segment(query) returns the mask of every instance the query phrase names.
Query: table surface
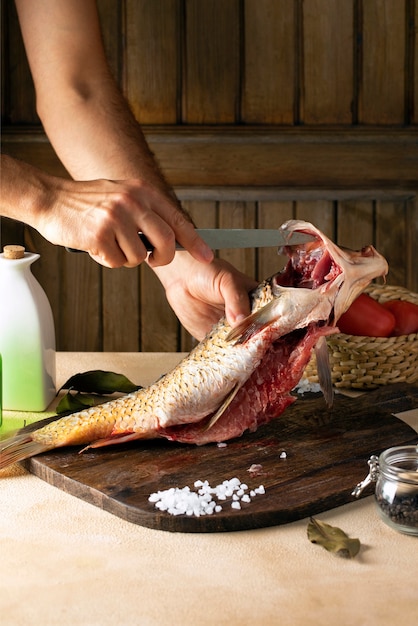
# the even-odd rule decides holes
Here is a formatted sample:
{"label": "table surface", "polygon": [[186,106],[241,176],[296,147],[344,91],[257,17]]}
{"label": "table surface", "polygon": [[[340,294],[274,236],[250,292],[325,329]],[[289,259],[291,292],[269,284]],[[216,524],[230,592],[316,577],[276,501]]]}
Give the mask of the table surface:
{"label": "table surface", "polygon": [[[336,623],[353,626],[416,625],[418,613],[418,538],[397,533],[379,520],[372,496],[321,514],[317,518],[341,528],[352,537],[358,537],[362,545],[359,555],[353,560],[342,559],[309,542],[306,535],[307,519],[283,526],[242,532],[198,534],[171,533],[149,529],[129,523],[50,485],[15,465],[0,472],[0,611],[2,626],[41,623],[45,626],[75,624],[106,626],[110,624],[133,625],[244,625],[249,624],[305,626]],[[91,369],[101,369],[123,373],[136,383],[146,385],[173,366],[183,355],[160,353],[57,353],[57,388],[73,374]],[[33,420],[32,414],[4,412],[4,430]],[[418,431],[418,410],[403,417]]]}

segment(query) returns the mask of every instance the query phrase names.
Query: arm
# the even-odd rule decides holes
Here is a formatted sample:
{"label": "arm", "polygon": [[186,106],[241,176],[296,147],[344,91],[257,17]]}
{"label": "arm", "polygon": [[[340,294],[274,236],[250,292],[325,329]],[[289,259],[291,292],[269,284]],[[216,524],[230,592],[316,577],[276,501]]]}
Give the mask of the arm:
{"label": "arm", "polygon": [[35,86],[37,111],[45,129],[58,155],[73,178],[80,180],[107,179],[132,179],[140,177],[173,199],[172,193],[162,176],[144,138],[140,127],[134,118],[127,103],[112,77],[104,54],[95,0],[15,0],[26,50]]}
{"label": "arm", "polygon": [[100,256],[107,259],[112,266],[136,264],[144,259],[144,250],[136,235],[137,231],[143,231],[156,248],[148,260],[151,266],[168,263],[173,259],[176,238],[196,259],[204,262],[212,259],[212,253],[197,235],[193,226],[164,179],[136,121],[110,73],[104,54],[95,1],[89,0],[16,0],[22,33],[35,86],[37,110],[47,134],[58,156],[74,179],[88,181],[98,179],[136,180],[136,201],[126,206],[122,201],[111,207],[107,225],[102,222],[103,234]]}
{"label": "arm", "polygon": [[[214,255],[201,240],[183,212],[163,177],[147,145],[140,128],[111,75],[104,54],[95,1],[88,0],[15,0],[37,95],[37,109],[47,133],[59,157],[74,179],[88,179],[131,180],[135,182],[136,201],[127,206],[122,202],[117,203],[110,215],[108,229],[102,227],[108,247],[105,251],[93,249],[100,254],[91,256],[100,262],[102,257],[111,262],[119,249],[119,263],[122,253],[130,266],[143,259],[143,249],[135,233],[141,229],[155,246],[155,252],[147,259],[166,289],[167,296],[178,317],[191,333],[200,338],[219,317],[224,304],[230,323],[249,312],[247,289],[255,282],[225,264],[219,263],[202,265],[202,261],[211,261]],[[171,264],[159,267],[173,259],[175,238],[188,252],[176,254]],[[100,190],[104,182],[95,181]],[[92,205],[89,210],[94,214],[96,210]]]}

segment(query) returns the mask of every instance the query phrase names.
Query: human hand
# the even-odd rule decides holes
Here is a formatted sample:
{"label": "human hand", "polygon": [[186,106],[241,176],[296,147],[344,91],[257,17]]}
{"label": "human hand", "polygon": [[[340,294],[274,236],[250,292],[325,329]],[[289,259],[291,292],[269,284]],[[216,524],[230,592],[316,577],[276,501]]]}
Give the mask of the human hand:
{"label": "human hand", "polygon": [[[35,226],[43,236],[55,244],[86,251],[97,262],[107,267],[135,267],[146,259],[152,268],[170,263],[174,257],[176,240],[199,262],[211,262],[214,253],[198,235],[190,219],[177,202],[145,182],[136,180],[126,181],[99,180],[95,181],[73,181],[54,178],[49,183],[46,195],[47,200],[37,215]],[[137,232],[143,232],[155,248],[149,255],[138,236]]]}
{"label": "human hand", "polygon": [[202,339],[216,322],[225,314],[228,321],[232,327],[250,313],[250,304],[248,292],[257,285],[256,281],[240,272],[226,261],[215,259],[209,264],[202,265],[185,252],[178,252],[170,265],[154,269],[165,289],[167,299],[185,329],[198,340]]}
{"label": "human hand", "polygon": [[[147,258],[150,267],[171,263],[175,253],[175,242],[180,243],[198,262],[211,262],[214,253],[198,235],[191,221],[169,189],[157,178],[154,184],[144,180],[114,181],[110,180],[76,181],[52,176],[34,167],[5,155],[1,155],[2,189],[0,214],[24,222],[35,228],[52,243],[88,252],[93,259],[107,267],[136,266]],[[142,231],[155,248],[149,256],[137,233]]]}

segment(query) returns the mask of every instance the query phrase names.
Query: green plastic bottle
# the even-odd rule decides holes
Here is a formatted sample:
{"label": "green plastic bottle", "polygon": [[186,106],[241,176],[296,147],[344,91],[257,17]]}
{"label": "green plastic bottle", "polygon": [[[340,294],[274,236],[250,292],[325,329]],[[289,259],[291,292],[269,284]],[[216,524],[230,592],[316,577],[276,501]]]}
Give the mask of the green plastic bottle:
{"label": "green plastic bottle", "polygon": [[2,364],[1,353],[0,356],[0,427],[2,424]]}
{"label": "green plastic bottle", "polygon": [[0,353],[2,357],[2,404],[4,410],[38,412],[46,409],[55,396],[55,327],[51,308],[45,292],[32,273],[30,267],[33,262],[40,258],[39,254],[26,252],[22,246],[6,246],[0,256],[0,292],[1,296],[0,315]]}

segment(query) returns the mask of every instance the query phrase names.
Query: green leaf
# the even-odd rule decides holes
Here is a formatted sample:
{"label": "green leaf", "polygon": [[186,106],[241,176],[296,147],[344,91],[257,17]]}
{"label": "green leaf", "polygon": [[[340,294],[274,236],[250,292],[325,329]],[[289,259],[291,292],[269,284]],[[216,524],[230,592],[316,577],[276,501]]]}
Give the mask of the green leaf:
{"label": "green leaf", "polygon": [[74,394],[68,392],[59,402],[56,408],[57,415],[67,414],[80,411],[93,406],[104,403],[109,400],[107,397],[96,395],[76,393]]}
{"label": "green leaf", "polygon": [[93,370],[83,373],[77,374],[68,379],[61,389],[74,389],[80,392],[103,394],[111,394],[115,392],[130,393],[142,388],[134,384],[124,375],[100,370]]}
{"label": "green leaf", "polygon": [[357,539],[352,539],[347,536],[346,533],[337,527],[334,527],[319,520],[311,518],[307,528],[308,539],[313,543],[318,544],[325,548],[325,549],[342,557],[349,558],[356,556],[360,549],[360,541]]}

